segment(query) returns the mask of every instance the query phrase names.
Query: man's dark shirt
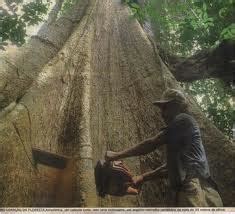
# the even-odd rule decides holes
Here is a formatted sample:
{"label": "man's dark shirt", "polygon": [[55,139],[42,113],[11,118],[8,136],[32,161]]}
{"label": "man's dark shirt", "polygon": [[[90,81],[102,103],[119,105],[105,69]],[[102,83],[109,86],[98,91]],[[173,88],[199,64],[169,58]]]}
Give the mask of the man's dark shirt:
{"label": "man's dark shirt", "polygon": [[180,113],[182,114],[177,115],[174,119],[167,127],[164,131],[164,136],[166,137],[167,151],[167,161],[168,175],[170,183],[173,188],[179,188],[186,176],[197,176],[207,178],[210,176],[209,168],[204,148],[202,143],[200,131],[199,127],[197,123],[193,117],[184,113]]}

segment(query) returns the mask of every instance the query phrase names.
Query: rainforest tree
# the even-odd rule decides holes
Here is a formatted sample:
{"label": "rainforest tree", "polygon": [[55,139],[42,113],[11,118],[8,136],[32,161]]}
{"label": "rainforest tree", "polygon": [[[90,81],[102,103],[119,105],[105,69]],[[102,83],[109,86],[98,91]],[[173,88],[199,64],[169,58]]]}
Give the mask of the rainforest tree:
{"label": "rainforest tree", "polygon": [[[159,99],[166,88],[172,88],[183,89],[159,56],[157,47],[146,34],[137,20],[130,17],[130,9],[119,1],[105,0],[80,0],[74,2],[68,11],[52,21],[42,26],[37,35],[32,37],[14,53],[8,52],[1,56],[0,87],[0,168],[4,173],[0,177],[0,202],[1,206],[101,206],[133,207],[140,206],[169,206],[168,182],[163,179],[157,179],[144,185],[141,194],[137,196],[114,197],[98,198],[96,194],[93,169],[97,160],[102,159],[106,149],[119,150],[139,142],[145,138],[157,133],[164,125],[159,109],[155,108],[152,103],[155,99]],[[234,197],[235,193],[231,186],[234,182],[234,158],[235,151],[234,146],[207,118],[192,98],[188,96],[190,110],[199,122],[213,177],[217,180],[225,206],[234,206]],[[142,157],[132,158],[126,161],[135,175],[164,163],[164,153],[161,149],[152,154]],[[35,148],[63,155],[67,161],[64,169],[51,168],[39,164],[36,169],[34,154]]]}

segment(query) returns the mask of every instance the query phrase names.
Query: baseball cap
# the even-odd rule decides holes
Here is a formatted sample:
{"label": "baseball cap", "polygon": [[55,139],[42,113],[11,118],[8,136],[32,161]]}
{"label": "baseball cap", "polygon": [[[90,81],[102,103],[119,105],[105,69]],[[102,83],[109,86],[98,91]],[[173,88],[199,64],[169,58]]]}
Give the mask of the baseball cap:
{"label": "baseball cap", "polygon": [[160,105],[168,103],[174,100],[175,101],[181,104],[186,104],[186,98],[184,94],[180,91],[175,89],[167,89],[163,94],[162,99],[157,101],[153,102],[154,105]]}

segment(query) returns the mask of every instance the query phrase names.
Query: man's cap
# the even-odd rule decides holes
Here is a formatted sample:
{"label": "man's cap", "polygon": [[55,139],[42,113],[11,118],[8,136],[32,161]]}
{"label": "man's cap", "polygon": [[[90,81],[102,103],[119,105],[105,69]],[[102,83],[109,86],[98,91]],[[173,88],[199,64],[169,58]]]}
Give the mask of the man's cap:
{"label": "man's cap", "polygon": [[162,99],[154,102],[152,103],[155,105],[161,106],[160,105],[168,103],[174,100],[175,101],[178,103],[182,104],[186,104],[186,98],[184,94],[180,91],[175,89],[167,89],[163,94]]}

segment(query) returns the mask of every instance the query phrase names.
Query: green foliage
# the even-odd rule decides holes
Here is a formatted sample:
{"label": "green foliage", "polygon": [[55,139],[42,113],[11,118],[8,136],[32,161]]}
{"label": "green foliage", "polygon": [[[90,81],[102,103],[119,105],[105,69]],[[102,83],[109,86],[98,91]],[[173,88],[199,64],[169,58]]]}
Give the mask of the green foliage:
{"label": "green foliage", "polygon": [[23,3],[23,0],[5,0],[5,2],[8,6],[14,3],[18,4]]}
{"label": "green foliage", "polygon": [[79,0],[65,0],[62,6],[62,8],[59,15],[60,17],[63,13],[64,14],[70,10],[73,6],[79,2]]}
{"label": "green foliage", "polygon": [[235,23],[232,24],[228,26],[229,27],[224,28],[220,35],[220,39],[230,39],[235,40]]}
{"label": "green foliage", "polygon": [[[43,2],[42,0],[38,0],[30,2],[30,3],[25,4],[24,5],[22,0],[6,0],[6,4],[8,8],[4,8],[0,7],[0,49],[4,50],[4,46],[8,45],[8,41],[19,46],[23,44],[27,35],[26,34],[26,29],[28,26],[35,25],[42,21],[43,21],[43,16],[47,13],[49,5],[49,2]],[[22,6],[22,10],[18,11],[18,6]]]}
{"label": "green foliage", "polygon": [[235,92],[230,89],[231,88],[226,87],[222,81],[218,80],[210,79],[202,81],[196,81],[190,84],[187,91],[195,97],[198,103],[203,111],[209,119],[213,121],[216,126],[224,133],[232,139],[232,127],[235,120],[235,110],[232,105],[232,99],[235,95]]}
{"label": "green foliage", "polygon": [[26,29],[26,25],[16,14],[2,17],[0,15],[0,21],[1,29],[0,36],[2,39],[0,45],[6,45],[9,43],[3,42],[9,40],[14,43],[17,44],[23,44],[25,41]]}
{"label": "green foliage", "polygon": [[36,2],[31,2],[25,5],[23,5],[23,10],[22,8],[23,14],[21,17],[21,19],[29,25],[35,25],[42,21],[43,21],[43,15],[47,13],[48,9],[48,5],[43,3],[41,0],[37,0]]}
{"label": "green foliage", "polygon": [[174,1],[162,0],[148,0],[146,5],[143,7],[136,7],[136,1],[132,0],[122,0],[129,5],[133,12],[135,17],[142,22],[147,18],[151,20],[157,35],[158,39],[168,50],[178,54],[186,56],[197,50],[210,47],[217,44],[224,39],[234,39],[235,37],[234,33],[235,17],[235,0],[212,1],[210,0],[183,0],[185,1],[178,0]]}
{"label": "green foliage", "polygon": [[146,14],[145,8],[141,8],[137,1],[138,0],[122,0],[122,3],[124,3],[128,5],[131,9],[133,17],[137,18],[140,22],[143,22],[145,20]]}
{"label": "green foliage", "polygon": [[[192,41],[202,48],[200,49],[209,47],[213,45],[217,42],[226,39],[233,39],[235,35],[232,32],[232,28],[234,31],[234,24],[235,18],[234,14],[235,8],[235,1],[227,0],[220,1],[216,1],[212,2],[211,0],[195,0],[193,1],[188,1],[187,5],[188,9],[187,15],[182,21],[179,25],[179,29],[177,33],[180,34],[179,39],[182,44],[185,41]],[[187,48],[193,48],[191,45]]]}

